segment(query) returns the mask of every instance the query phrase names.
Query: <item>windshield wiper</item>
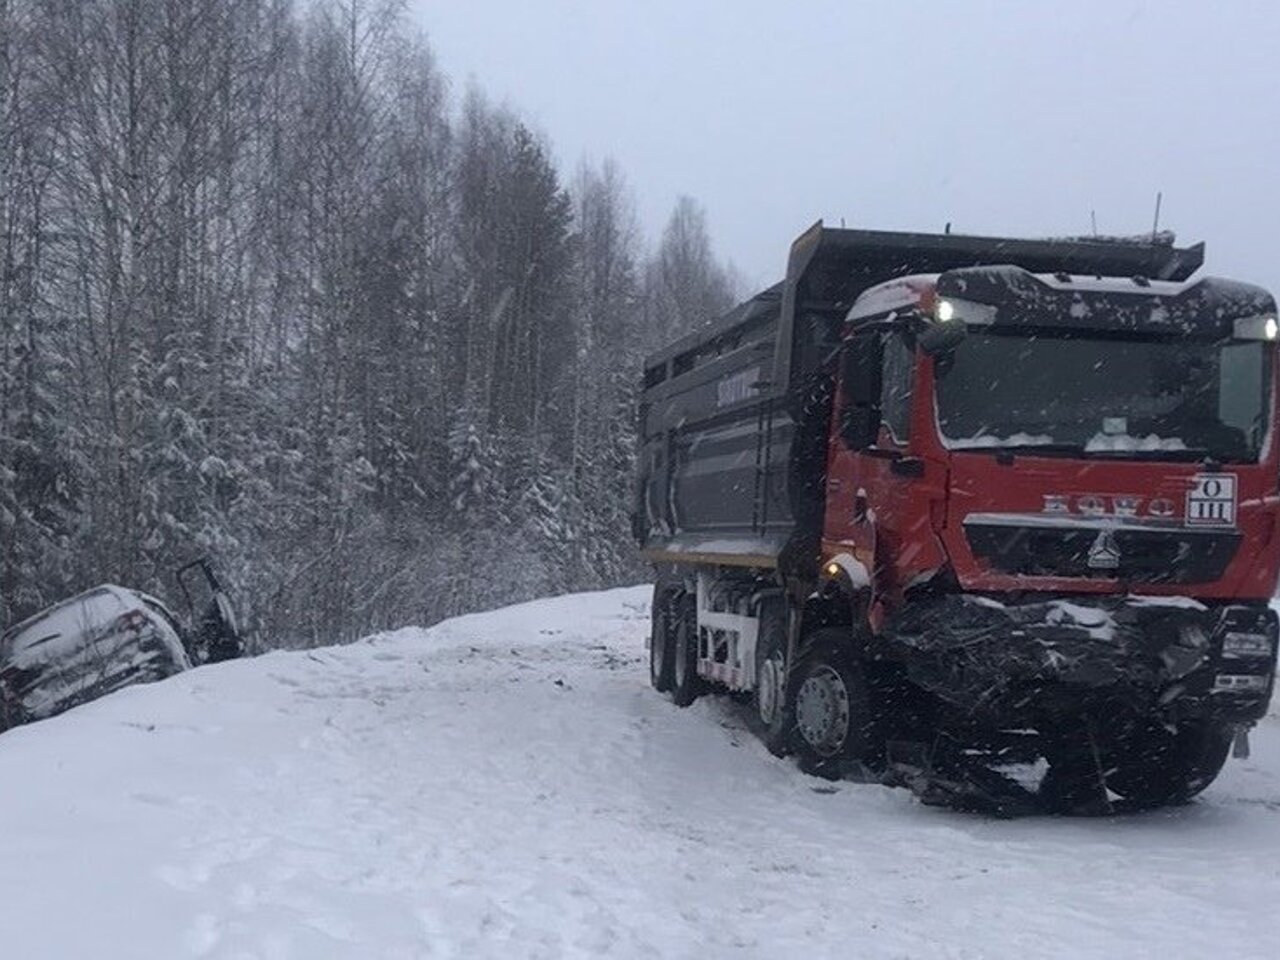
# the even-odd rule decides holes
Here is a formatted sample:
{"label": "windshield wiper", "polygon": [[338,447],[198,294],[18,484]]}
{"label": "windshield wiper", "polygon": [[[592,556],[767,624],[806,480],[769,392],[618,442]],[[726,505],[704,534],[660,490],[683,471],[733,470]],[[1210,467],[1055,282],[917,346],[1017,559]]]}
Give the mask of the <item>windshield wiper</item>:
{"label": "windshield wiper", "polygon": [[1092,450],[1084,449],[1084,455],[1091,458],[1110,459],[1127,459],[1180,462],[1195,462],[1209,460],[1219,461],[1227,459],[1204,448],[1156,449],[1098,449]]}
{"label": "windshield wiper", "polygon": [[953,453],[975,452],[984,453],[1001,453],[1029,455],[1041,454],[1078,455],[1083,452],[1083,446],[1079,444],[1063,443],[1032,443],[1020,444],[994,443],[989,445],[957,447],[952,449]]}
{"label": "windshield wiper", "polygon": [[1086,459],[1137,460],[1164,462],[1196,462],[1215,463],[1254,462],[1251,458],[1257,454],[1235,453],[1230,455],[1200,447],[1142,449],[1138,448],[1114,449],[1088,449],[1087,444],[1060,442],[1032,443],[993,443],[985,445],[968,445],[951,448],[951,453],[969,453],[992,454],[1011,460],[1015,456],[1068,456]]}

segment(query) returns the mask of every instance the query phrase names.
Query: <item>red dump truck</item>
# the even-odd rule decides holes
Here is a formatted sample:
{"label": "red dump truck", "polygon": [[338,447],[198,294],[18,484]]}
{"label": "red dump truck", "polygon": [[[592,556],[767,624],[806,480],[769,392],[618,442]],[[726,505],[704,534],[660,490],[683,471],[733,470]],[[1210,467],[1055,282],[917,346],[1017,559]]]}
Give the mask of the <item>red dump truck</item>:
{"label": "red dump truck", "polygon": [[1268,707],[1277,659],[1277,619],[1269,605],[1280,571],[1275,300],[1259,287],[1201,275],[1204,246],[1177,247],[1171,238],[1033,240],[834,229],[817,224],[793,244],[785,280],[645,361],[634,534],[656,573],[650,657],[652,684],[684,706],[710,688],[750,695],[752,720],[773,752],[798,754],[805,770],[831,777],[866,776],[913,787],[926,801],[984,805],[999,810],[1091,811],[1180,803],[1206,787]]}

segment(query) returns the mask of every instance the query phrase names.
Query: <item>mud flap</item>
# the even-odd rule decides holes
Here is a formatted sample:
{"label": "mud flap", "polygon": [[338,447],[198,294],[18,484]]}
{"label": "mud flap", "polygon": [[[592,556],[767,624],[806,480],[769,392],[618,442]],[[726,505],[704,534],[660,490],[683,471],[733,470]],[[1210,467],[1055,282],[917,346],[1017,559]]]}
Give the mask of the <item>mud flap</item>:
{"label": "mud flap", "polygon": [[1242,726],[1237,730],[1233,739],[1232,757],[1236,759],[1248,759],[1251,753],[1250,749],[1249,732],[1248,728]]}

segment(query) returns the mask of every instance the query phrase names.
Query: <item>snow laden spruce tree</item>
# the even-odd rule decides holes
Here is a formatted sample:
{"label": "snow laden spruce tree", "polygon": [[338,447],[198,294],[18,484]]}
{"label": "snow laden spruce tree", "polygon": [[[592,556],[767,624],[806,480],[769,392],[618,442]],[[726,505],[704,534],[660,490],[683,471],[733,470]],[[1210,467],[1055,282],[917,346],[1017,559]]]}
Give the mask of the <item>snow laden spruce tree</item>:
{"label": "snow laden spruce tree", "polygon": [[641,576],[627,538],[636,375],[645,350],[727,308],[733,281],[712,252],[701,208],[683,198],[652,256],[646,252],[623,173],[612,163],[585,164],[567,181],[554,164],[551,146],[510,108],[492,106],[474,86],[452,99],[430,51],[408,26],[400,2],[96,0],[65,4],[0,2],[0,620],[7,623],[94,582],[115,581],[174,597],[169,571],[200,553],[216,556],[258,641],[304,646],[560,590],[618,583]]}

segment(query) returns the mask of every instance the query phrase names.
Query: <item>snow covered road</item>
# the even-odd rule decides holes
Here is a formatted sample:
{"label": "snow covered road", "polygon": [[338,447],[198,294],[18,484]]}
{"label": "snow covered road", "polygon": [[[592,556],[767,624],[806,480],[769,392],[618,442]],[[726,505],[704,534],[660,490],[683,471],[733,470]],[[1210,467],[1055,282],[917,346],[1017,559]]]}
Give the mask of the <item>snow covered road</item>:
{"label": "snow covered road", "polygon": [[310,653],[283,653],[199,670],[0,736],[0,941],[7,956],[31,958],[620,957],[1274,957],[1280,946],[1280,721],[1269,718],[1255,736],[1253,759],[1234,762],[1199,802],[1176,810],[1098,820],[1038,818],[1002,821],[920,807],[904,790],[812,780],[769,754],[744,730],[742,708],[716,697],[681,712],[648,687],[644,660],[648,591],[641,588],[543,601]]}

